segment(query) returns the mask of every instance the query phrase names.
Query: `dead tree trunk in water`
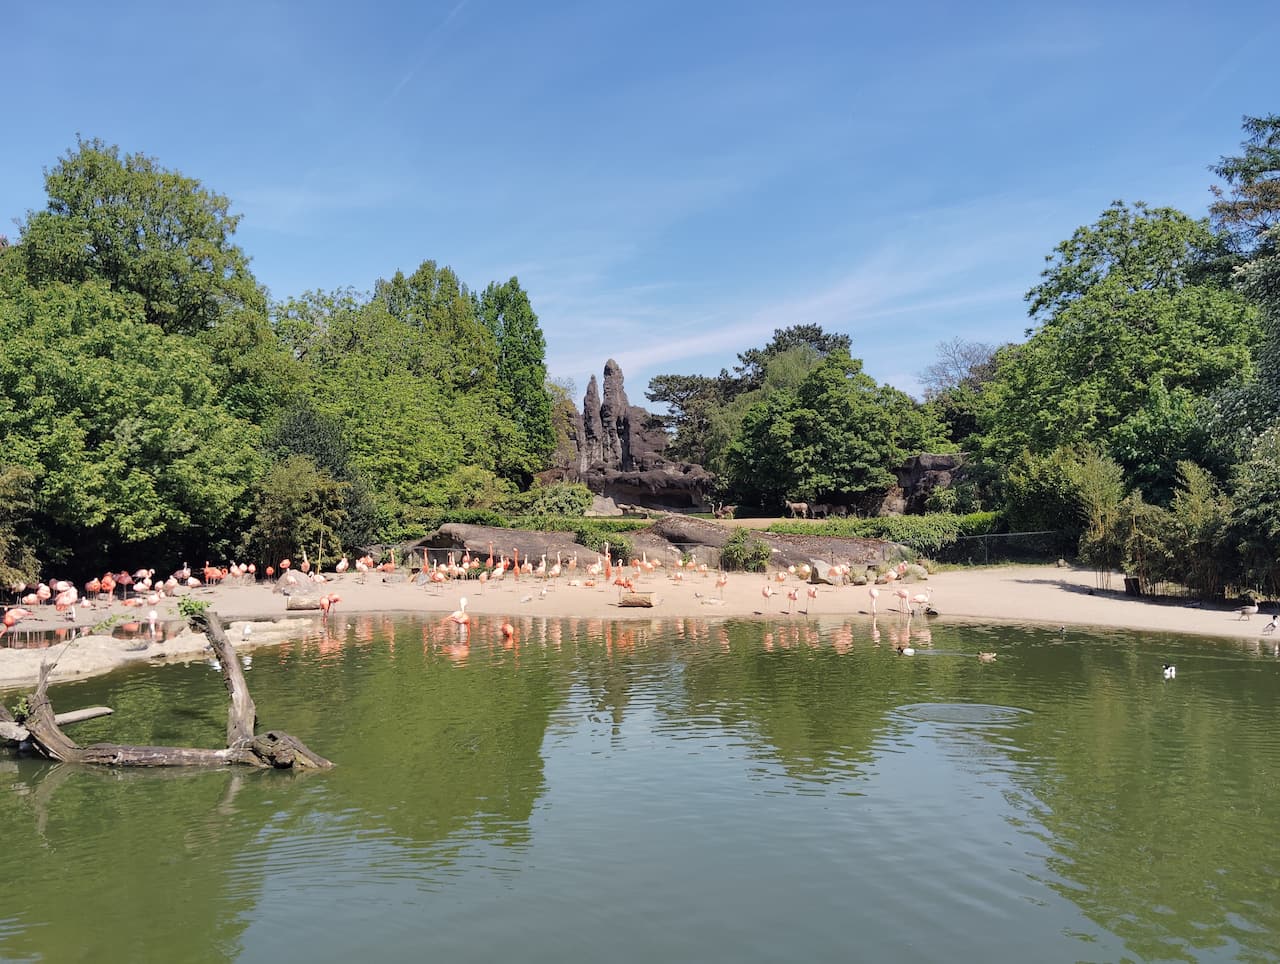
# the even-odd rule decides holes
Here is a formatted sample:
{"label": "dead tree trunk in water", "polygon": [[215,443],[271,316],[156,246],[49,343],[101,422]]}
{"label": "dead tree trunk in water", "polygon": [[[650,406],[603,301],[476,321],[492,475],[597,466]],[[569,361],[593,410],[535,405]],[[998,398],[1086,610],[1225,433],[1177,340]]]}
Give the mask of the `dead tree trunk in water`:
{"label": "dead tree trunk in water", "polygon": [[226,749],[213,749],[97,744],[82,748],[64,734],[58,724],[46,692],[51,664],[42,664],[37,690],[27,698],[27,715],[20,721],[29,733],[33,746],[43,755],[62,762],[134,767],[248,765],[263,768],[330,768],[333,763],[309,750],[302,742],[285,733],[269,732],[255,737],[256,711],[240,663],[216,613],[209,611],[191,619],[193,627],[204,631],[219,662],[230,700]]}

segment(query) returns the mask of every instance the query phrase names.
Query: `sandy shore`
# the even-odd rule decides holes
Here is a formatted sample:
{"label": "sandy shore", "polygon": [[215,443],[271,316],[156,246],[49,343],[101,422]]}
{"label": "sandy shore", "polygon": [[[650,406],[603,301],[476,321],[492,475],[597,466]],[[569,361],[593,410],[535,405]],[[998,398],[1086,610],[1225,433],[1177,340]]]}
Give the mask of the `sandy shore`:
{"label": "sandy shore", "polygon": [[[547,585],[531,576],[481,586],[475,581],[448,584],[439,590],[416,585],[402,578],[345,574],[319,590],[341,596],[334,613],[395,612],[448,615],[466,597],[466,611],[476,616],[626,618],[702,617],[712,619],[758,615],[781,619],[808,618],[869,615],[872,607],[868,587],[818,585],[813,599],[795,578],[781,584],[762,575],[730,574],[723,589],[716,587],[716,574],[686,574],[678,582],[670,569],[641,575],[634,590],[651,596],[653,608],[622,608],[617,588],[565,579]],[[1258,641],[1271,610],[1244,620],[1232,608],[1192,606],[1124,595],[1118,574],[1100,589],[1094,572],[1046,565],[964,569],[933,574],[927,582],[938,621],[972,620],[1096,627],[1183,633]],[[205,637],[178,630],[177,599],[164,599],[155,607],[124,607],[118,602],[78,609],[74,644],[50,648],[0,648],[0,687],[15,688],[33,683],[43,658],[58,655],[54,679],[70,679],[103,672],[131,661],[191,658],[204,654]],[[256,647],[290,638],[321,618],[318,612],[286,612],[286,597],[262,583],[201,588],[192,592],[231,622],[232,640],[240,641],[244,622],[253,623],[249,642]],[[73,623],[47,606],[46,611],[22,622],[13,636],[0,641],[8,646],[43,645],[49,637],[34,635],[60,630],[65,636]],[[112,618],[117,626],[134,621],[144,630],[151,608],[155,608],[163,638],[148,642],[146,632],[130,641],[86,632]],[[877,610],[884,616],[901,606],[896,585],[878,587]],[[912,594],[924,591],[924,582],[903,586]],[[767,601],[761,591],[766,585],[775,591]],[[798,600],[789,603],[787,590],[797,590]],[[1280,643],[1280,631],[1267,642]]]}

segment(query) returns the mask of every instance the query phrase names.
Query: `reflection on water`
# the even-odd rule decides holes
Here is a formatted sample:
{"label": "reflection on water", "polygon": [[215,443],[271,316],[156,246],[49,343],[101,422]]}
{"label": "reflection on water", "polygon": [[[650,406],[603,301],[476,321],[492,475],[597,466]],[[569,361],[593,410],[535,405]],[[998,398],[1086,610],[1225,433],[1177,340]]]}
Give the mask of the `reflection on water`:
{"label": "reflection on water", "polygon": [[[885,959],[960,960],[1274,959],[1280,953],[1271,840],[1280,829],[1272,804],[1280,763],[1270,719],[1280,686],[1276,659],[1224,642],[1120,633],[1092,636],[903,620],[612,620],[517,618],[507,639],[498,619],[476,618],[469,633],[446,621],[343,615],[289,645],[256,650],[251,681],[262,728],[288,729],[339,765],[326,774],[92,771],[25,760],[0,760],[0,786],[7,787],[6,865],[21,882],[0,905],[0,960],[371,960],[530,960]],[[78,740],[218,746],[226,728],[220,677],[201,661],[185,666],[145,667],[54,689],[59,709],[106,702],[116,715],[76,726]],[[1178,680],[1163,681],[1160,663],[1177,660]]]}

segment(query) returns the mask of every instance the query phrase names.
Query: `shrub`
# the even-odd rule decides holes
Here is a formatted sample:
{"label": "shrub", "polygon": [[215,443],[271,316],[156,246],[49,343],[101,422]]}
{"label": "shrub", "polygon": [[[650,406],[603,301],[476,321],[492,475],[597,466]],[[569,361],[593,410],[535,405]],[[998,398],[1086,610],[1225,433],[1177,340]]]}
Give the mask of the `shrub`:
{"label": "shrub", "polygon": [[738,528],[721,550],[720,557],[721,569],[760,572],[765,571],[772,554],[771,547],[748,529]]}
{"label": "shrub", "polygon": [[514,515],[557,516],[583,517],[591,505],[593,497],[591,491],[582,483],[557,483],[547,486],[536,486],[526,492],[517,493],[504,501],[503,508]]}
{"label": "shrub", "polygon": [[891,516],[861,519],[831,520],[818,523],[805,522],[797,520],[775,523],[768,528],[770,532],[849,538],[877,538],[902,544],[919,553],[935,554],[941,549],[951,545],[961,536],[984,535],[996,530],[1000,520],[999,514],[992,512],[978,512],[965,515],[957,515],[941,513],[919,516]]}
{"label": "shrub", "polygon": [[611,557],[627,561],[635,554],[633,544],[629,538],[617,531],[596,524],[594,519],[591,523],[583,523],[574,529],[575,540],[593,551],[603,552],[605,543],[608,543]]}

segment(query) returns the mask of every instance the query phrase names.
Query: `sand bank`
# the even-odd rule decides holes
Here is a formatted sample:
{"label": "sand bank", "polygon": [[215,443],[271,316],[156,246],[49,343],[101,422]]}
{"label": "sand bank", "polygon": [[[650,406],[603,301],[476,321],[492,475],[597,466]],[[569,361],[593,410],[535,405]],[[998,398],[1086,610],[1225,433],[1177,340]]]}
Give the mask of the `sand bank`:
{"label": "sand bank", "polygon": [[[528,616],[614,618],[702,617],[712,619],[759,615],[781,619],[807,618],[869,615],[872,606],[868,587],[818,585],[813,599],[795,578],[781,584],[762,575],[730,574],[724,587],[716,587],[716,574],[685,574],[678,582],[667,568],[639,576],[634,589],[651,596],[653,608],[622,608],[618,588],[562,578],[551,584],[527,576],[482,586],[474,581],[447,584],[441,590],[417,585],[401,577],[342,575],[321,589],[341,596],[334,613],[393,612],[447,615],[467,599],[466,611],[475,616]],[[1119,574],[1100,587],[1093,571],[1045,566],[972,568],[933,574],[927,582],[938,621],[973,620],[1171,632],[1257,640],[1268,620],[1269,609],[1245,621],[1234,610],[1126,596]],[[41,660],[58,655],[55,679],[71,679],[106,671],[129,662],[193,658],[204,654],[205,637],[184,631],[158,641],[117,639],[107,635],[81,635],[70,645],[44,649],[0,649],[0,687],[19,688],[35,681]],[[192,593],[232,623],[231,637],[239,643],[242,623],[253,623],[249,645],[258,646],[291,638],[321,615],[286,611],[286,597],[265,584],[229,585],[196,589]],[[83,631],[106,620],[146,622],[149,609],[154,608],[161,625],[176,630],[177,599],[164,599],[157,607],[126,608],[118,602],[78,609],[76,626]],[[68,630],[72,625],[66,618],[49,610],[22,622],[14,641],[35,630]],[[879,614],[891,614],[903,605],[891,585],[880,587],[876,604]],[[903,586],[912,594],[924,592],[925,582]],[[798,592],[796,601],[787,600],[788,589]],[[767,586],[774,592],[767,600],[761,591]],[[1267,642],[1280,643],[1280,631]]]}

